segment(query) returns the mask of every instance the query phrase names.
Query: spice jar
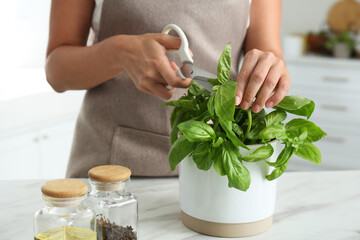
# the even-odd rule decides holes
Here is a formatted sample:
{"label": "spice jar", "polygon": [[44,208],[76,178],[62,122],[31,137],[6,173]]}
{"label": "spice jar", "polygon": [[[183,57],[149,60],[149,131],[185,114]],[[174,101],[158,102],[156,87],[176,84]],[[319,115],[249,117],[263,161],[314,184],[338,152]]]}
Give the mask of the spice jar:
{"label": "spice jar", "polygon": [[72,179],[59,179],[50,181],[44,184],[41,189],[43,196],[43,200],[46,206],[35,213],[34,218],[34,240],[40,240],[96,240],[96,217],[94,211],[85,207],[84,202],[87,192],[87,184],[81,181]]}
{"label": "spice jar", "polygon": [[95,210],[97,218],[97,240],[132,240],[137,239],[138,221],[138,203],[136,197],[127,191],[127,188],[130,182],[131,170],[125,167],[114,165],[106,165],[93,168],[88,172],[89,180],[91,187],[92,188],[87,201],[90,207]]}

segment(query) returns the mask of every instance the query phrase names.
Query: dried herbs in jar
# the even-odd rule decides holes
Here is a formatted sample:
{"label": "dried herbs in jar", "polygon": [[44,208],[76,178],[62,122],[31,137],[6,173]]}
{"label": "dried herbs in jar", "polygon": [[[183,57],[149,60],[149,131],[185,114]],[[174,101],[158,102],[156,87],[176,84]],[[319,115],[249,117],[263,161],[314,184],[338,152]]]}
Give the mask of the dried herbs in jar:
{"label": "dried herbs in jar", "polygon": [[125,226],[127,227],[120,226],[114,223],[112,223],[108,220],[104,220],[102,217],[97,223],[97,239],[100,240],[137,240],[136,234],[131,226]]}
{"label": "dried herbs in jar", "polygon": [[91,187],[91,191],[88,195],[88,207],[95,211],[97,218],[97,240],[132,240],[137,239],[138,223],[138,203],[136,197],[127,191],[127,186],[129,185],[131,172],[129,168],[113,165],[106,165],[104,166],[99,166],[91,169],[88,174]]}

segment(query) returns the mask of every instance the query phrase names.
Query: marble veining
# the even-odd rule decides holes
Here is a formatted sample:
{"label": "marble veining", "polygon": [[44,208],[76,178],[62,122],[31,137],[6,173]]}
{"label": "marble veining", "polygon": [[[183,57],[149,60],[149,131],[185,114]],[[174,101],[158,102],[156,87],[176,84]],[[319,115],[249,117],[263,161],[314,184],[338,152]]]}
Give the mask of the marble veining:
{"label": "marble veining", "polygon": [[[277,200],[273,226],[266,233],[242,239],[257,240],[355,240],[360,240],[360,170],[352,171],[310,172],[292,172],[286,173],[278,180]],[[188,240],[221,239],[202,235],[187,229],[181,222],[180,218],[178,178],[137,178],[132,180],[130,191],[138,196],[139,204],[139,240]],[[40,189],[45,180],[18,180],[14,181],[0,181],[0,240],[18,240],[33,239],[32,227],[33,213],[43,206]]]}

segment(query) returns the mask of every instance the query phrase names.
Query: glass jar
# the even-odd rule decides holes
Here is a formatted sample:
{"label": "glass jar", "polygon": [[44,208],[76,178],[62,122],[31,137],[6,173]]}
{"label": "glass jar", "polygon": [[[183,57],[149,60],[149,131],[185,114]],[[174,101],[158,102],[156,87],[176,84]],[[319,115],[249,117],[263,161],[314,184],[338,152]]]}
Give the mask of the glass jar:
{"label": "glass jar", "polygon": [[45,204],[45,207],[37,211],[34,216],[34,240],[96,240],[96,219],[94,211],[85,207],[84,202],[87,192],[87,185],[82,181],[71,179],[59,179],[57,180],[49,181],[42,186],[43,200]]}
{"label": "glass jar", "polygon": [[91,191],[88,196],[88,205],[96,212],[97,220],[97,240],[130,240],[137,239],[138,223],[138,203],[136,197],[127,191],[127,188],[130,182],[131,171],[127,167],[112,165],[106,165],[104,166],[99,166],[91,169],[88,174],[91,187]]}

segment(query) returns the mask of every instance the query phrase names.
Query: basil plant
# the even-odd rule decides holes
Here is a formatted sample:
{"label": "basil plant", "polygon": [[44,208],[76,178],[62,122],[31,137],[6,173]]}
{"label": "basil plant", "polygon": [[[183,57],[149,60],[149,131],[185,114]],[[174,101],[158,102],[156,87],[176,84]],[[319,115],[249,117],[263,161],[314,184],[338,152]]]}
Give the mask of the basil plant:
{"label": "basil plant", "polygon": [[[231,48],[229,43],[220,57],[217,72],[217,79],[208,79],[213,86],[212,93],[203,88],[194,80],[189,87],[187,94],[174,101],[168,101],[165,105],[174,107],[170,119],[172,130],[170,136],[172,145],[168,159],[172,172],[185,157],[190,155],[199,169],[206,171],[212,167],[222,176],[228,176],[228,186],[244,191],[249,188],[251,179],[248,169],[243,165],[243,161],[250,162],[264,161],[275,169],[265,178],[270,181],[279,177],[286,169],[290,159],[293,154],[317,164],[321,164],[321,154],[317,147],[311,142],[319,141],[327,134],[312,122],[308,120],[315,108],[315,103],[311,100],[298,96],[287,96],[268,113],[263,109],[258,113],[253,113],[250,108],[244,111],[239,107],[235,106],[236,82],[230,79],[231,55]],[[275,149],[268,143],[275,139],[280,140],[284,146],[275,163],[266,161],[273,153]],[[246,145],[263,144],[252,153],[246,156],[240,154],[239,147],[249,149]],[[284,124],[288,113],[308,118],[296,118]]]}

